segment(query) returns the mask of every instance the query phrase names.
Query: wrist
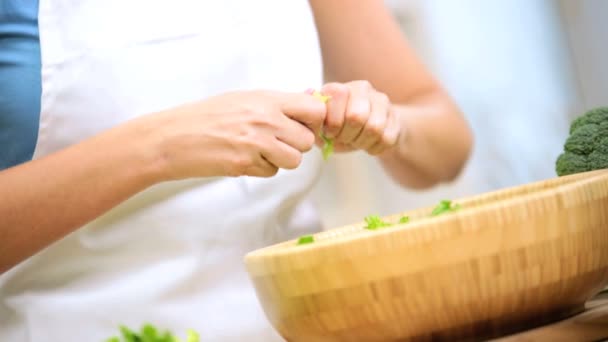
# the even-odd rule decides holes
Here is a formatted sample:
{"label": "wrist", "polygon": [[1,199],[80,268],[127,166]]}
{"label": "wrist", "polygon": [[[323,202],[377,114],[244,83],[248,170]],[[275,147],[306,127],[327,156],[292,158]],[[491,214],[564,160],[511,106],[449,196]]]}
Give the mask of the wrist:
{"label": "wrist", "polygon": [[145,188],[170,179],[168,169],[167,162],[163,152],[159,147],[158,140],[159,130],[155,129],[145,120],[137,119],[133,121],[118,127],[110,131],[107,137],[114,150],[115,160],[126,169],[127,177],[141,186]]}
{"label": "wrist", "polygon": [[395,125],[398,125],[398,132],[396,140],[393,146],[380,155],[381,159],[389,158],[395,160],[407,160],[408,155],[408,151],[410,148],[410,135],[409,126],[406,120],[405,115],[407,114],[402,105],[392,105],[391,109],[395,118]]}

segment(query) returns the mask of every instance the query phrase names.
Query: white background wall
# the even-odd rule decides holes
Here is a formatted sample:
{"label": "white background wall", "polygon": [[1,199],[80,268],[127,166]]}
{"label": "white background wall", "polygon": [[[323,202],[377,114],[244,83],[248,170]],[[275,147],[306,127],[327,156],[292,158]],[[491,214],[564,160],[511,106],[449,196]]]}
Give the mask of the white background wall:
{"label": "white background wall", "polygon": [[581,109],[608,105],[608,68],[606,64],[608,60],[608,22],[606,17],[608,13],[608,0],[583,0],[579,1],[561,0],[559,2],[564,25],[570,47],[574,68],[580,88]]}

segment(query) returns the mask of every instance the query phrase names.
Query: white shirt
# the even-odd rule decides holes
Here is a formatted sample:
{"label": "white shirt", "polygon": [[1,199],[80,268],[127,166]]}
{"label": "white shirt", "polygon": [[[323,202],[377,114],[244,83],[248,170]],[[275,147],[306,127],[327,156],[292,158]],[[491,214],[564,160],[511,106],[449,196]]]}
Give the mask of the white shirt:
{"label": "white shirt", "polygon": [[[305,154],[301,167],[291,171],[282,170],[273,178],[230,178],[196,179],[162,183],[136,195],[104,215],[0,276],[0,341],[22,342],[73,341],[101,341],[117,333],[119,323],[138,329],[146,321],[182,335],[189,327],[199,331],[203,341],[281,341],[266,319],[244,268],[243,257],[249,251],[318,229],[318,220],[305,201],[308,190],[316,180],[322,163],[318,150]],[[237,89],[268,89],[296,91],[319,87],[322,81],[319,47],[311,12],[306,0],[218,1],[182,0],[41,0],[39,14],[42,57],[42,98],[39,137],[34,157],[39,158],[137,116]],[[83,198],[88,195],[88,189],[81,189]]]}

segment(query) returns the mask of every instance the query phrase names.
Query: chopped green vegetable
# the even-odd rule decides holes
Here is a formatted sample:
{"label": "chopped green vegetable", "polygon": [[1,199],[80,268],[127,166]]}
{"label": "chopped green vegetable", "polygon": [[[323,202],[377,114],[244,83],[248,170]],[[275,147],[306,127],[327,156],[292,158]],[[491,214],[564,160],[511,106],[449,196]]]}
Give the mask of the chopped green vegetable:
{"label": "chopped green vegetable", "polygon": [[458,204],[453,204],[452,201],[448,200],[442,200],[433,210],[431,214],[431,216],[437,216],[445,213],[452,212],[459,210],[462,207]]}
{"label": "chopped green vegetable", "polygon": [[[410,222],[410,216],[402,216],[396,223],[392,223],[384,221],[377,215],[370,215],[364,218],[367,225],[363,228],[370,230],[377,230],[377,229],[391,226],[395,224],[404,224]],[[443,200],[432,210],[431,216],[437,216],[446,213],[450,212],[454,212],[461,209],[461,205],[452,203],[452,201],[448,200]]]}
{"label": "chopped green vegetable", "polygon": [[[161,332],[154,326],[150,324],[144,324],[139,333],[132,330],[125,326],[121,326],[119,327],[121,334],[122,340],[118,337],[112,337],[105,341],[107,342],[179,342],[183,341],[174,336],[168,331]],[[186,342],[200,342],[200,336],[193,330],[188,330]]]}
{"label": "chopped green vegetable", "polygon": [[582,172],[608,168],[608,107],[600,107],[588,111],[574,120],[570,127],[570,134],[564,145],[564,151],[558,158],[555,165],[557,175],[562,176]]}
{"label": "chopped green vegetable", "polygon": [[[377,215],[370,215],[366,217],[365,218],[365,222],[368,224],[363,228],[370,230],[375,230],[380,228],[389,227],[395,224],[396,223],[392,223],[384,221]],[[409,216],[402,216],[398,221],[397,223],[400,224],[408,223],[410,219]]]}
{"label": "chopped green vegetable", "polygon": [[198,342],[200,341],[200,337],[198,333],[195,331],[191,329],[190,328],[187,332],[187,338],[186,342]]}
{"label": "chopped green vegetable", "polygon": [[296,244],[300,245],[309,244],[314,242],[314,236],[310,235],[303,235],[305,236],[301,236],[298,240],[298,243]]}
{"label": "chopped green vegetable", "polygon": [[334,150],[334,144],[333,140],[328,138],[322,133],[321,132],[320,136],[324,143],[322,150],[323,159],[327,161],[332,154],[333,154]]}
{"label": "chopped green vegetable", "polygon": [[[334,144],[333,140],[326,137],[324,133],[320,132],[320,136],[324,143],[322,150],[323,159],[326,160],[333,154],[334,150]],[[329,96],[323,95],[319,92],[318,91],[314,91],[312,95],[322,101],[323,103],[327,103],[331,97]]]}
{"label": "chopped green vegetable", "polygon": [[370,230],[374,230],[385,227],[391,226],[393,224],[384,221],[377,215],[370,215],[366,217],[365,218],[365,222],[368,224],[363,228]]}

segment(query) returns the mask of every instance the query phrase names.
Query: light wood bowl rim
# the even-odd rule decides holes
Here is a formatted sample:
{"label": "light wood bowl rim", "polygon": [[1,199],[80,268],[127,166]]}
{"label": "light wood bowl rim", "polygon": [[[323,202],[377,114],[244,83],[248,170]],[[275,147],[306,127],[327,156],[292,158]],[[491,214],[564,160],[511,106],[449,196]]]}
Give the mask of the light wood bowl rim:
{"label": "light wood bowl rim", "polygon": [[[569,175],[502,189],[471,196],[455,199],[455,203],[462,204],[463,208],[456,212],[435,217],[425,217],[403,224],[396,224],[390,227],[376,230],[369,230],[363,229],[364,221],[326,230],[313,234],[316,242],[309,244],[297,245],[297,238],[255,250],[245,255],[244,260],[247,265],[277,258],[309,253],[315,250],[332,248],[349,244],[355,241],[384,238],[388,235],[400,234],[405,231],[423,229],[431,225],[436,229],[441,229],[441,225],[447,225],[451,222],[457,221],[501,208],[514,207],[534,199],[553,197],[578,188],[586,184],[591,183],[608,176],[608,169]],[[393,222],[403,215],[413,215],[411,213],[430,212],[433,207],[423,207],[404,212],[381,217],[385,220]],[[492,199],[493,197],[517,191],[527,191],[538,187],[538,189],[511,197],[500,199]],[[469,208],[465,204],[485,199],[490,199],[487,203],[481,203]],[[345,234],[338,238],[322,238],[332,233],[338,233]],[[359,229],[364,231],[350,234],[341,233],[351,230]]]}

